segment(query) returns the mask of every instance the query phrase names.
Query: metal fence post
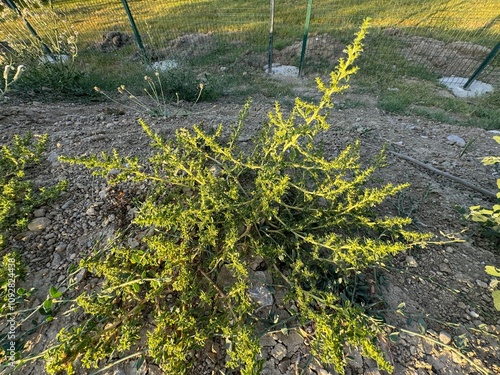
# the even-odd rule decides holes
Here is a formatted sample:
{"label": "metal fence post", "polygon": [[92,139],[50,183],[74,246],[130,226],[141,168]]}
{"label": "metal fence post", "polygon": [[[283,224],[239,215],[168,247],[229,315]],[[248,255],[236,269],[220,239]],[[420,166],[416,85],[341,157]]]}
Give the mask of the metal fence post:
{"label": "metal fence post", "polygon": [[271,74],[272,72],[273,52],[274,24],[274,11],[275,7],[273,6],[275,5],[274,0],[270,0],[270,25],[269,42],[268,63],[268,73]]}
{"label": "metal fence post", "polygon": [[137,43],[142,53],[144,58],[147,60],[148,58],[140,35],[129,7],[128,4],[127,0],[122,0],[123,5],[128,17],[130,23]]}
{"label": "metal fence post", "polygon": [[307,10],[306,17],[304,33],[303,38],[302,47],[299,66],[299,71],[298,76],[300,77],[302,73],[303,67],[304,59],[306,48],[307,43],[309,26],[311,14],[312,6],[312,0],[308,0]]}
{"label": "metal fence post", "polygon": [[475,79],[484,69],[495,56],[498,52],[500,49],[500,42],[497,43],[497,44],[487,56],[484,60],[468,80],[463,87],[464,90],[467,90],[472,83]]}
{"label": "metal fence post", "polygon": [[20,10],[13,1],[14,0],[4,0],[4,1],[7,5],[7,6],[17,13],[23,20],[26,26],[32,35],[39,41],[40,41],[43,52],[48,55],[52,55],[52,53],[48,46],[45,44],[35,30],[24,16]]}

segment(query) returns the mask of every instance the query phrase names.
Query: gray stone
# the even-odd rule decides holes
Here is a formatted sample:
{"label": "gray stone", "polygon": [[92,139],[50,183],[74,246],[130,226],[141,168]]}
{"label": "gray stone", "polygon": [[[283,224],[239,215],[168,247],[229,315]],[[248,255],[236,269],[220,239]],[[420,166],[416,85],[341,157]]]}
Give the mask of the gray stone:
{"label": "gray stone", "polygon": [[451,274],[452,272],[452,271],[449,265],[445,263],[441,263],[439,266],[440,271],[444,272],[445,273]]}
{"label": "gray stone", "polygon": [[281,336],[281,340],[283,343],[287,348],[289,353],[292,354],[296,352],[303,344],[304,340],[303,337],[294,330],[293,331],[289,331],[289,335],[284,335],[280,333],[278,334]]}
{"label": "gray stone", "polygon": [[260,338],[260,345],[263,347],[267,346],[272,347],[273,347],[276,345],[276,341],[274,339],[270,334],[266,334]]}
{"label": "gray stone", "polygon": [[62,252],[66,250],[67,246],[67,244],[63,243],[58,244],[55,248],[55,251],[58,252]]}
{"label": "gray stone", "polygon": [[61,208],[63,209],[61,210],[65,210],[67,209],[72,205],[74,204],[74,200],[71,199],[69,200],[63,204]]}
{"label": "gray stone", "polygon": [[273,356],[276,360],[280,361],[286,356],[287,352],[287,351],[286,347],[282,344],[278,343],[272,350],[270,354],[271,354],[272,358]]}
{"label": "gray stone", "polygon": [[86,214],[89,216],[95,216],[96,214],[95,208],[92,206],[93,207],[89,207],[86,211]]}
{"label": "gray stone", "polygon": [[50,219],[49,219],[45,217],[38,217],[28,224],[28,229],[31,231],[40,231],[46,229],[51,223]]}
{"label": "gray stone", "polygon": [[248,292],[251,298],[260,305],[263,306],[269,306],[273,304],[273,296],[271,292],[265,287],[265,285],[259,283],[254,286],[250,288]]}
{"label": "gray stone", "polygon": [[449,135],[447,138],[447,140],[451,142],[453,144],[455,144],[461,147],[464,147],[466,144],[465,140],[462,138],[456,135]]}
{"label": "gray stone", "polygon": [[35,218],[44,217],[46,212],[44,208],[40,208],[35,210],[34,211],[33,213]]}
{"label": "gray stone", "polygon": [[481,287],[487,289],[489,287],[487,283],[483,282],[483,281],[478,279],[477,281],[476,279],[476,284]]}
{"label": "gray stone", "polygon": [[409,267],[418,267],[418,263],[417,262],[414,258],[413,256],[407,256],[406,258],[406,262]]}
{"label": "gray stone", "polygon": [[469,313],[469,315],[473,318],[479,318],[479,313],[478,315],[475,311],[471,310]]}
{"label": "gray stone", "polygon": [[60,265],[61,261],[61,256],[56,252],[55,254],[54,252],[53,259],[51,264],[51,268],[53,269],[57,269]]}
{"label": "gray stone", "polygon": [[58,157],[59,155],[54,151],[53,151],[48,155],[47,160],[48,161],[53,164],[58,162]]}

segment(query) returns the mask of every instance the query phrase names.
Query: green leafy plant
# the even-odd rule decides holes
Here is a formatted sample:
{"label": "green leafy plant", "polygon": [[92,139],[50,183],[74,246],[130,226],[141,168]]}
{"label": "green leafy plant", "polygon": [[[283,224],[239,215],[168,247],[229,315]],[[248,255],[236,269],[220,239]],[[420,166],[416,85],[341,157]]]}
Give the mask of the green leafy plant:
{"label": "green leafy plant", "polygon": [[[500,269],[497,268],[493,266],[485,266],[485,272],[488,274],[497,278],[500,278]],[[500,311],[500,290],[494,290],[492,293],[493,303],[494,301],[494,306],[496,310]],[[496,278],[494,283],[496,287],[498,284],[498,279],[497,280]]]}
{"label": "green leafy plant", "polygon": [[[182,68],[174,68],[162,74],[156,70],[153,78],[147,74],[144,79],[149,87],[143,88],[146,95],[140,96],[134,94],[124,85],[120,85],[117,90],[122,95],[132,102],[134,108],[154,116],[166,117],[178,113],[178,110],[174,110],[170,103],[175,102],[179,103],[182,100],[193,102],[193,106],[200,100],[207,100],[214,99],[218,96],[216,84],[205,77],[196,77],[193,71]],[[113,102],[123,105],[123,104],[95,85],[94,90],[100,93]]]}
{"label": "green leafy plant", "polygon": [[328,109],[333,106],[332,96],[347,89],[349,78],[358,70],[354,63],[360,54],[368,25],[366,20],[352,44],[346,48],[347,55],[331,74],[329,84],[316,80],[322,99],[318,104],[297,99],[290,114],[285,116],[278,102],[247,153],[240,148],[238,139],[245,129],[244,121],[251,102],[244,107],[236,124],[227,130],[221,125],[213,132],[205,132],[201,126],[178,130],[174,140],[165,141],[143,121],[139,121],[144,131],[151,139],[155,152],[144,165],[135,157],[122,157],[116,152],[80,158],[61,158],[66,162],[84,165],[100,176],[108,177],[111,184],[126,181],[151,184],[150,193],[140,207],[134,223],[148,230],[141,246],[134,248],[115,244],[82,261],[79,265],[103,280],[100,289],[82,293],[74,301],[86,314],[85,320],[60,330],[57,343],[45,356],[47,373],[74,372],[77,361],[85,368],[99,368],[119,353],[127,359],[138,358],[154,361],[168,374],[188,374],[196,353],[210,340],[218,339],[225,343],[227,358],[225,366],[247,375],[260,373],[262,366],[256,321],[262,320],[256,312],[261,307],[250,291],[254,276],[250,264],[258,259],[272,276],[274,285],[280,285],[287,291],[284,302],[294,306],[294,313],[286,322],[298,329],[307,325],[314,328],[309,335],[313,356],[342,373],[347,362],[345,346],[359,347],[364,355],[374,359],[382,370],[393,370],[377,344],[377,336],[382,333],[382,324],[368,314],[364,302],[351,292],[352,282],[365,268],[411,247],[424,245],[430,235],[406,230],[410,218],[378,217],[372,209],[408,185],[375,186],[370,177],[383,163],[383,153],[368,168],[361,165],[358,141],[335,157],[327,158],[315,143],[316,134],[328,130]]}
{"label": "green leafy plant", "polygon": [[[119,93],[126,96],[134,105],[138,109],[154,116],[166,117],[173,114],[171,113],[169,105],[170,100],[167,97],[167,91],[164,87],[158,71],[154,72],[155,79],[154,79],[147,75],[143,78],[148,84],[149,88],[144,88],[144,92],[146,93],[146,100],[133,94],[125,85],[122,85],[117,89]],[[122,104],[95,85],[94,90],[102,94],[107,98],[116,103]],[[193,105],[197,103],[201,96],[204,88],[203,83],[198,83],[198,89],[199,87],[198,95]]]}
{"label": "green leafy plant", "polygon": [[26,169],[40,162],[40,159],[45,149],[48,138],[48,135],[36,136],[28,133],[23,136],[15,135],[11,146],[4,145],[0,149],[0,249],[2,249],[9,234],[12,230],[17,230],[22,229],[27,225],[29,217],[35,207],[40,206],[52,199],[56,198],[67,185],[65,180],[51,187],[46,187],[36,188],[26,175]]}
{"label": "green leafy plant", "polygon": [[[467,216],[470,220],[481,223],[488,229],[497,235],[500,234],[500,204],[498,201],[496,205],[495,203],[491,208],[484,208],[480,206],[470,206],[470,212]],[[492,165],[500,163],[500,157],[496,156],[488,156],[483,158],[482,163],[485,165]],[[494,140],[498,143],[500,143],[500,136],[493,136]],[[500,190],[500,179],[497,179],[497,186]],[[500,191],[497,193],[497,197],[500,201]]]}
{"label": "green leafy plant", "polygon": [[[498,202],[490,208],[484,208],[480,206],[470,206],[470,212],[467,216],[467,218],[473,221],[478,222],[484,225],[488,232],[498,236],[500,235],[500,204]],[[496,156],[487,156],[482,159],[483,165],[494,165],[500,162],[500,157]],[[500,311],[500,290],[496,290],[492,292],[495,308]],[[490,265],[485,267],[485,272],[490,275],[497,277],[500,277],[500,273],[498,269]],[[497,184],[499,191],[496,197],[500,200],[500,179],[497,179]],[[498,143],[500,143],[500,136],[493,136],[494,140]]]}

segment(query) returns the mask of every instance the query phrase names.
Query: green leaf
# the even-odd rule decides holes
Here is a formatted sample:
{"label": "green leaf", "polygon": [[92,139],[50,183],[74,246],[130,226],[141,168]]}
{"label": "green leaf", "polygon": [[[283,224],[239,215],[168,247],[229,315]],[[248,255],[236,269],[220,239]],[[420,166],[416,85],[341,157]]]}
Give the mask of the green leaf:
{"label": "green leaf", "polygon": [[500,269],[493,266],[485,266],[485,272],[490,275],[497,277],[500,277]]}
{"label": "green leaf", "polygon": [[492,295],[495,309],[498,311],[500,311],[500,290],[496,290],[492,292]]}
{"label": "green leaf", "polygon": [[51,298],[50,298],[46,300],[45,300],[42,306],[44,311],[47,313],[48,313],[52,310],[53,302]]}
{"label": "green leaf", "polygon": [[49,294],[51,298],[56,299],[62,296],[62,292],[59,291],[53,286],[52,285],[49,291]]}
{"label": "green leaf", "polygon": [[427,330],[427,325],[423,318],[419,318],[417,322],[418,327],[419,331],[421,334],[425,334]]}
{"label": "green leaf", "polygon": [[394,343],[395,343],[399,340],[400,334],[400,332],[394,332],[389,335],[389,339]]}
{"label": "green leaf", "polygon": [[136,365],[136,370],[139,370],[142,365],[144,362],[144,356],[142,356],[137,360]]}

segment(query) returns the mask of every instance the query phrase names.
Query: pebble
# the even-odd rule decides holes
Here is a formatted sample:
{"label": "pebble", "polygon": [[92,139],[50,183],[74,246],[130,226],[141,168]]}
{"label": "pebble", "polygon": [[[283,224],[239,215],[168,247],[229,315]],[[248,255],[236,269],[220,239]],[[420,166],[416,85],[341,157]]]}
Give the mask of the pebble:
{"label": "pebble", "polygon": [[262,284],[258,284],[248,290],[248,292],[251,298],[261,306],[269,306],[273,304],[273,296],[271,292]]}
{"label": "pebble", "polygon": [[417,262],[414,258],[413,256],[406,256],[406,264],[410,267],[418,267],[418,263]]}
{"label": "pebble", "polygon": [[55,248],[55,251],[58,252],[62,252],[66,250],[67,246],[67,244],[63,243],[58,244]]}
{"label": "pebble", "polygon": [[282,344],[278,343],[273,349],[270,354],[271,354],[272,358],[273,356],[276,360],[280,361],[286,356],[287,352],[287,351],[286,347]]}
{"label": "pebble", "polygon": [[488,288],[488,284],[484,282],[483,281],[478,279],[477,281],[476,279],[476,284],[481,287],[486,289]]}
{"label": "pebble", "polygon": [[449,333],[445,331],[441,331],[439,334],[439,339],[443,344],[448,345],[452,340],[452,338],[450,334]]}
{"label": "pebble", "polygon": [[72,205],[74,204],[74,200],[71,199],[69,200],[63,204],[61,208],[63,209],[61,210],[65,210],[67,209]]}
{"label": "pebble", "polygon": [[51,264],[51,268],[53,269],[57,269],[60,266],[61,262],[61,256],[56,252],[55,254],[54,252],[53,259]]}
{"label": "pebble", "polygon": [[479,314],[478,314],[474,311],[472,310],[467,313],[473,318],[479,318]]}
{"label": "pebble", "polygon": [[447,140],[451,142],[451,144],[455,144],[461,147],[464,147],[466,144],[465,140],[462,138],[456,135],[449,135],[447,138]]}
{"label": "pebble", "polygon": [[58,159],[59,155],[54,151],[53,151],[48,155],[47,160],[47,161],[53,164],[58,162]]}
{"label": "pebble", "polygon": [[451,274],[452,272],[452,271],[449,265],[445,263],[441,263],[439,266],[440,271],[442,271],[442,272]]}
{"label": "pebble", "polygon": [[51,223],[50,219],[49,219],[45,217],[40,217],[36,218],[28,224],[28,229],[33,232],[36,231],[40,231],[46,229]]}
{"label": "pebble", "polygon": [[35,218],[44,217],[46,212],[44,208],[40,208],[35,210],[34,211],[33,213]]}
{"label": "pebble", "polygon": [[86,215],[91,216],[95,216],[96,214],[95,208],[93,206],[89,208],[86,211]]}

